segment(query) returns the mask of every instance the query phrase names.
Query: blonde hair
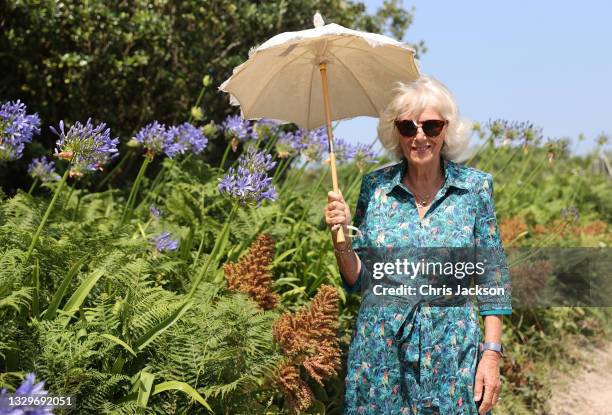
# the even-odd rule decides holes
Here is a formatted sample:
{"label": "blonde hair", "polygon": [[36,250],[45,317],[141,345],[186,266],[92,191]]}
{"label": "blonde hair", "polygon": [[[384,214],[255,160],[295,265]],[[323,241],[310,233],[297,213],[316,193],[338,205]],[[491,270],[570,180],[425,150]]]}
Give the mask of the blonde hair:
{"label": "blonde hair", "polygon": [[379,119],[378,130],[378,136],[383,146],[394,158],[399,159],[404,157],[399,142],[400,136],[393,122],[400,116],[407,114],[416,119],[429,106],[433,106],[447,122],[445,141],[441,151],[442,157],[453,161],[459,158],[466,149],[469,143],[469,138],[472,130],[469,122],[460,118],[457,105],[452,94],[445,85],[432,77],[422,76],[415,81],[408,83],[398,82],[394,90],[394,97],[388,105]]}

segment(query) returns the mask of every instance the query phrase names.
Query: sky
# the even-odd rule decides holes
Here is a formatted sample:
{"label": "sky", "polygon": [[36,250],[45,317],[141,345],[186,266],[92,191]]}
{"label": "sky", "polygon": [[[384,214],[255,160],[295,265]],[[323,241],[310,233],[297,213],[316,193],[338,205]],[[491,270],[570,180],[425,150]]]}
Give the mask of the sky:
{"label": "sky", "polygon": [[[462,116],[483,123],[490,119],[500,118],[515,121],[529,121],[543,129],[544,137],[570,137],[573,141],[571,151],[582,155],[593,148],[596,137],[604,133],[612,136],[612,2],[600,0],[566,1],[523,1],[502,2],[477,0],[453,1],[420,0],[414,1],[403,0],[403,6],[408,9],[415,5],[414,21],[403,40],[414,44],[423,39],[428,50],[420,58],[422,73],[435,77],[448,86],[455,96]],[[335,130],[335,136],[370,144],[376,136],[377,118],[360,117],[339,123]],[[371,14],[382,5],[383,0],[364,0]],[[581,132],[587,139],[579,143],[576,139]]]}

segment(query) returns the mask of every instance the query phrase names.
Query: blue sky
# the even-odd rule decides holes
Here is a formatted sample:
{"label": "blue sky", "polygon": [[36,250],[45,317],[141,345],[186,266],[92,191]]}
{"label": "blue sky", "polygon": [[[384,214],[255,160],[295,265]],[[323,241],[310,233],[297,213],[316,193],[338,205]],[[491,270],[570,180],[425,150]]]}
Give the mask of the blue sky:
{"label": "blue sky", "polygon": [[[515,1],[511,2],[471,1],[404,1],[403,6],[408,9],[415,5],[414,21],[403,40],[415,43],[424,39],[428,50],[421,58],[422,72],[437,78],[449,87],[457,99],[462,115],[473,121],[485,121],[498,118],[520,121],[528,120],[543,128],[545,137],[567,137],[574,139],[583,132],[588,140],[579,144],[575,141],[572,150],[581,155],[593,148],[596,137],[601,133],[612,134],[612,2],[600,1]],[[370,143],[376,136],[377,119],[365,117],[340,122],[334,133],[339,137]],[[373,12],[382,4],[383,0],[366,0],[368,11]]]}

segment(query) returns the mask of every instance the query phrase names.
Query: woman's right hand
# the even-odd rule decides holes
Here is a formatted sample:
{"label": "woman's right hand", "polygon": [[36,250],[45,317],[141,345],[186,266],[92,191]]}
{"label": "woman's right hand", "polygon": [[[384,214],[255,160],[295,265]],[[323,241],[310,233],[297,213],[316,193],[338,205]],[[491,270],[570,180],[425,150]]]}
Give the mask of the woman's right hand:
{"label": "woman's right hand", "polygon": [[335,236],[341,224],[344,231],[344,235],[348,236],[348,226],[351,222],[351,215],[350,210],[342,195],[341,191],[337,192],[331,191],[328,194],[328,203],[325,209],[324,213],[327,225],[331,228],[334,237],[333,240],[336,241]]}

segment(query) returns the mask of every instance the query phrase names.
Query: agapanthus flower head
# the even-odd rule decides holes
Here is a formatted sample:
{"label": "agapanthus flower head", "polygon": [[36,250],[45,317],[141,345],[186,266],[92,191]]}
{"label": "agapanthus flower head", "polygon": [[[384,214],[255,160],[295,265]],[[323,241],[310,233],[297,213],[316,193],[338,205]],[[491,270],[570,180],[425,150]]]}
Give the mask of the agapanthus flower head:
{"label": "agapanthus flower head", "polygon": [[227,137],[237,139],[241,141],[246,141],[252,138],[252,129],[249,121],[242,118],[236,114],[235,116],[228,116],[223,123],[222,126]]}
{"label": "agapanthus flower head", "polygon": [[499,119],[494,120],[489,120],[486,125],[493,139],[501,139],[501,146],[509,146],[513,143],[519,141],[523,143],[523,147],[539,143],[543,139],[542,128],[534,126],[534,124],[528,121],[519,122],[517,121],[510,121]]}
{"label": "agapanthus flower head", "polygon": [[282,132],[280,133],[275,145],[277,153],[280,158],[284,158],[294,156],[300,153],[307,145],[303,140],[304,130],[300,129],[294,132]]}
{"label": "agapanthus flower head", "polygon": [[569,222],[576,222],[578,221],[580,217],[580,213],[578,209],[574,206],[569,206],[561,209],[560,214],[562,219]]}
{"label": "agapanthus flower head", "polygon": [[345,140],[341,138],[334,138],[334,151],[338,160],[341,162],[347,162],[351,160],[355,157],[356,151],[355,147]]}
{"label": "agapanthus flower head", "polygon": [[59,138],[56,143],[56,156],[71,161],[71,176],[81,176],[89,171],[101,170],[102,166],[106,164],[118,155],[118,151],[117,147],[119,143],[119,138],[112,138],[110,128],[106,128],[106,123],[101,123],[95,126],[89,118],[84,125],[78,121],[73,124],[66,133],[63,120],[59,124],[59,131],[52,127],[50,127],[53,132],[59,136]]}
{"label": "agapanthus flower head", "polygon": [[41,157],[33,159],[33,160],[28,167],[28,173],[32,178],[37,179],[43,182],[58,181],[60,180],[60,176],[55,172],[55,167],[54,162],[46,157]]}
{"label": "agapanthus flower head", "polygon": [[19,100],[12,102],[5,102],[0,107],[0,160],[14,160],[18,159],[22,156],[25,144],[30,143],[34,134],[40,133],[40,119],[37,114],[28,115],[26,105]]}
{"label": "agapanthus flower head", "polygon": [[155,205],[153,204],[152,203],[149,207],[149,211],[152,217],[156,219],[162,218],[161,217],[163,214],[162,210]]}
{"label": "agapanthus flower head", "polygon": [[261,134],[265,137],[277,133],[281,123],[277,121],[270,119],[266,118],[262,118],[257,121],[252,127],[252,134],[255,136],[252,138],[257,139]]}
{"label": "agapanthus flower head", "polygon": [[327,132],[325,126],[317,129],[311,130],[302,136],[302,141],[305,145],[302,151],[302,155],[309,161],[321,161],[328,148],[328,141]]}
{"label": "agapanthus flower head", "polygon": [[169,140],[168,137],[168,130],[165,125],[157,121],[153,121],[138,131],[134,137],[135,141],[144,147],[147,152],[147,156],[151,158],[166,151],[167,145]]}
{"label": "agapanthus flower head", "polygon": [[[3,388],[0,392],[0,415],[20,415],[24,414],[31,415],[41,415],[52,414],[53,407],[50,405],[36,407],[25,402],[21,405],[16,405],[17,399],[11,403],[8,396],[7,390]],[[45,396],[49,393],[44,388],[44,381],[35,384],[35,373],[28,373],[23,382],[15,391],[15,396],[20,396],[24,395],[33,396]]]}
{"label": "agapanthus flower head", "polygon": [[231,167],[225,176],[221,179],[218,187],[221,194],[244,205],[251,204],[261,205],[264,200],[276,201],[277,193],[272,181],[272,177],[268,176],[267,172],[275,167],[276,163],[268,153],[256,151],[253,147],[249,147],[246,153],[240,156],[237,168]]}
{"label": "agapanthus flower head", "polygon": [[358,169],[362,172],[366,164],[371,163],[376,163],[377,161],[376,153],[372,150],[370,146],[363,143],[357,143],[354,147],[354,160]]}
{"label": "agapanthus flower head", "polygon": [[244,154],[241,155],[238,161],[239,166],[252,171],[262,171],[266,172],[272,170],[276,166],[277,162],[272,160],[272,156],[264,151],[258,151],[253,147],[249,147]]}
{"label": "agapanthus flower head", "polygon": [[175,251],[178,247],[178,240],[172,239],[170,232],[164,232],[152,238],[151,241],[155,246],[155,250],[159,252],[171,251]]}
{"label": "agapanthus flower head", "polygon": [[174,126],[169,129],[165,151],[166,154],[171,158],[178,154],[183,154],[190,151],[195,154],[198,154],[204,151],[208,143],[207,137],[203,134],[202,130],[186,122],[178,126]]}

